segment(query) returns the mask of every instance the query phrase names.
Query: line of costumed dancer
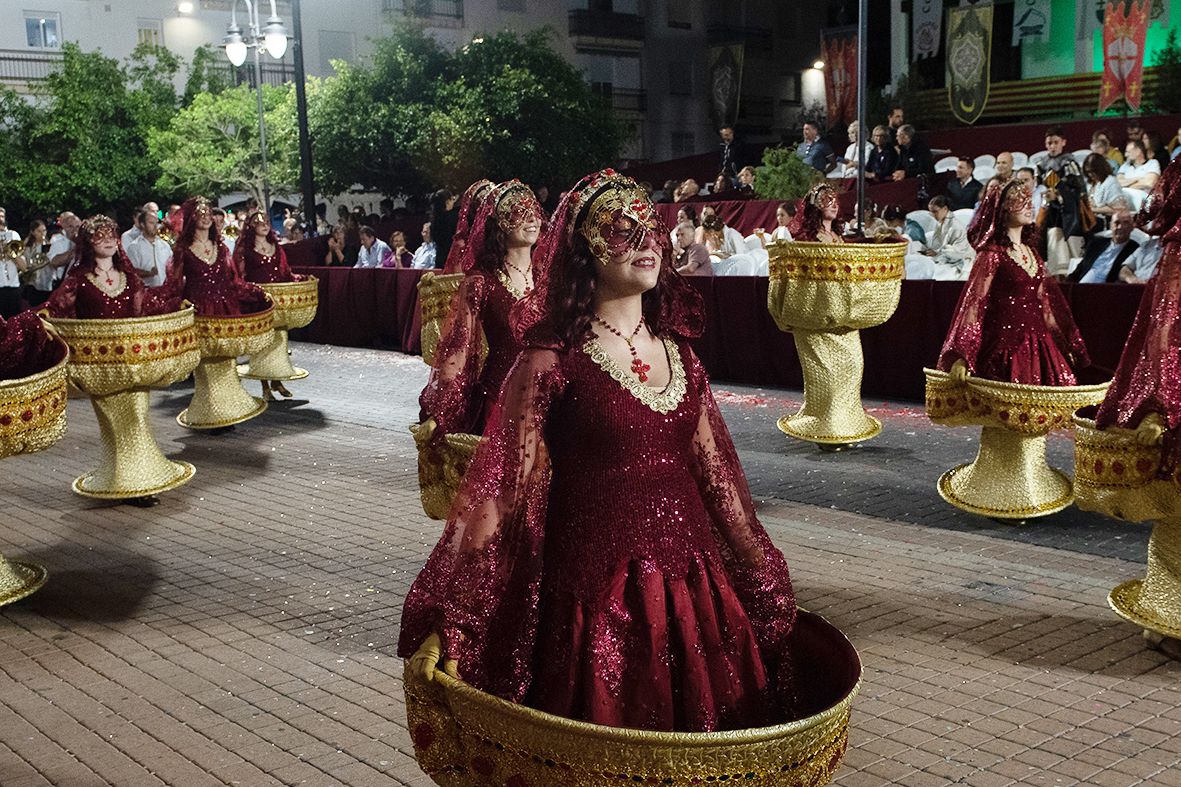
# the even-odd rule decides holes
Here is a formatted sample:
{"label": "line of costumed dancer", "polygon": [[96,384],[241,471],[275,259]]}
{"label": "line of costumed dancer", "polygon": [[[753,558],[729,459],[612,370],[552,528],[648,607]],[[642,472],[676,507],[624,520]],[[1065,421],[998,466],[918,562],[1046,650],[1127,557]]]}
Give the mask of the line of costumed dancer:
{"label": "line of costumed dancer", "polygon": [[[399,653],[428,678],[436,663],[480,690],[560,716],[614,727],[699,732],[759,727],[798,717],[797,682],[790,643],[797,613],[786,561],[759,524],[741,467],[701,364],[687,344],[704,325],[701,298],[673,271],[670,248],[647,195],[629,178],[608,170],[586,177],[564,195],[531,256],[542,214],[531,192],[515,180],[495,187],[482,199],[463,253],[466,272],[422,401],[423,419],[435,419],[437,431],[482,428],[483,438],[459,490],[442,537],[409,592],[403,613]],[[482,371],[477,363],[481,332],[489,347]]]}

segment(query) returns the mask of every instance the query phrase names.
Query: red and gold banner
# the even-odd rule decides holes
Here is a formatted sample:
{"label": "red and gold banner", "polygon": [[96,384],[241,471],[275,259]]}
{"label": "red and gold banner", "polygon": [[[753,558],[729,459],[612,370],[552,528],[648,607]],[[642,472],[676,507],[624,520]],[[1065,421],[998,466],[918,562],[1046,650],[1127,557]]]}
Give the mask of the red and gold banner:
{"label": "red and gold banner", "polygon": [[1126,10],[1124,0],[1108,3],[1104,14],[1103,37],[1104,69],[1098,109],[1102,113],[1120,98],[1124,99],[1131,110],[1138,111],[1141,105],[1144,50],[1151,0],[1128,0]]}
{"label": "red and gold banner", "polygon": [[833,128],[840,124],[847,124],[856,118],[857,72],[857,36],[856,27],[827,28],[821,31],[821,51],[824,65],[828,126]]}

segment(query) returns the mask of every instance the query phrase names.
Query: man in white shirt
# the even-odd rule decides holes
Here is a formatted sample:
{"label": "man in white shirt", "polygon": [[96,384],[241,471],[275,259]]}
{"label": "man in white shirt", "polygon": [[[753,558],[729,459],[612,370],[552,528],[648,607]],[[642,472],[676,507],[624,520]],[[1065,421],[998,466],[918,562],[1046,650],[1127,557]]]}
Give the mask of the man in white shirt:
{"label": "man in white shirt", "polygon": [[[125,251],[134,239],[140,235],[141,229],[137,218],[133,226],[123,233],[121,237],[121,243]],[[150,211],[154,214],[158,214],[159,208],[157,203],[149,201],[145,203],[137,210],[137,217],[141,211]]]}
{"label": "man in white shirt", "polygon": [[1084,256],[1074,271],[1069,274],[1068,279],[1082,284],[1105,283],[1116,282],[1123,264],[1137,248],[1138,244],[1130,239],[1134,224],[1131,212],[1124,208],[1116,212],[1112,217],[1110,238],[1094,237],[1087,245]]}
{"label": "man in white shirt", "polygon": [[0,316],[6,319],[15,315],[20,311],[20,295],[21,289],[20,270],[15,259],[9,257],[6,246],[9,242],[22,240],[20,234],[8,227],[6,221],[6,211],[5,207],[0,207]]}
{"label": "man in white shirt", "polygon": [[225,234],[225,229],[227,217],[225,210],[219,207],[212,208],[213,221],[218,233],[221,235],[222,242],[227,246],[231,258],[235,252],[236,239],[229,237]]}
{"label": "man in white shirt", "polygon": [[1125,283],[1140,284],[1145,283],[1153,277],[1164,250],[1159,236],[1151,236],[1129,256],[1120,269],[1119,280]]}
{"label": "man in white shirt", "polygon": [[377,238],[375,231],[371,226],[365,225],[360,228],[361,248],[358,255],[358,260],[354,267],[361,268],[380,268],[386,255],[392,254],[390,247],[383,241]]}
{"label": "man in white shirt", "polygon": [[74,241],[82,222],[74,213],[67,211],[59,215],[58,222],[61,232],[55,233],[50,239],[50,246],[48,253],[50,264],[38,270],[34,275],[33,286],[27,295],[31,306],[40,305],[48,299],[57,283],[62,277],[74,260]]}
{"label": "man in white shirt", "polygon": [[971,269],[976,253],[967,239],[966,229],[951,211],[946,197],[938,194],[929,201],[928,209],[937,223],[936,228],[930,237],[929,246],[923,253],[933,258],[935,265],[934,280],[966,280]]}
{"label": "man in white shirt", "polygon": [[414,269],[431,269],[436,267],[436,245],[431,238],[430,222],[426,222],[422,228],[422,243],[414,253],[410,267]]}
{"label": "man in white shirt", "polygon": [[137,215],[136,223],[139,233],[124,250],[146,286],[151,287],[161,286],[166,278],[167,266],[172,256],[171,247],[157,234],[159,221],[157,212],[146,208]]}

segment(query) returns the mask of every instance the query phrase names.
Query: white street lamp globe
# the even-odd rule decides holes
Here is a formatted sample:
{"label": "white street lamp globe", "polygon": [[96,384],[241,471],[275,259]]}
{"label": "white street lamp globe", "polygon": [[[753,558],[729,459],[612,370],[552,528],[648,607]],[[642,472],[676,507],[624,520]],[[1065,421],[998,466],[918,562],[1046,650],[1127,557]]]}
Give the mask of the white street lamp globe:
{"label": "white street lamp globe", "polygon": [[268,19],[263,31],[263,35],[267,52],[275,59],[280,59],[284,56],[288,44],[286,31],[281,19],[277,16],[273,16]]}
{"label": "white street lamp globe", "polygon": [[236,23],[231,23],[223,40],[225,51],[228,59],[235,67],[242,65],[245,61],[247,53],[247,46],[242,38],[240,29]]}

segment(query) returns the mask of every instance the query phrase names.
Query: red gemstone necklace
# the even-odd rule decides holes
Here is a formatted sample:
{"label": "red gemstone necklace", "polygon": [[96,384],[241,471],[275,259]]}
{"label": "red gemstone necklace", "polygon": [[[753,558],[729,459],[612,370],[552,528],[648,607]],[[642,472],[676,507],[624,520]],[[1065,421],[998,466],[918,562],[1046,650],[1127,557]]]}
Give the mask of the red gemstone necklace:
{"label": "red gemstone necklace", "polygon": [[524,294],[529,294],[533,289],[531,272],[521,268],[506,259],[503,262],[521,275],[525,285],[524,288]]}
{"label": "red gemstone necklace", "polygon": [[626,344],[632,357],[631,370],[641,382],[647,382],[648,378],[647,372],[651,370],[651,366],[640,359],[634,345],[634,340],[645,323],[643,316],[632,332],[630,336],[626,336],[617,329],[605,321],[596,314],[593,319],[597,323],[613,334],[622,339]]}
{"label": "red gemstone necklace", "polygon": [[96,273],[104,276],[106,284],[109,286],[113,286],[114,282],[113,278],[114,268],[101,268],[96,265]]}

